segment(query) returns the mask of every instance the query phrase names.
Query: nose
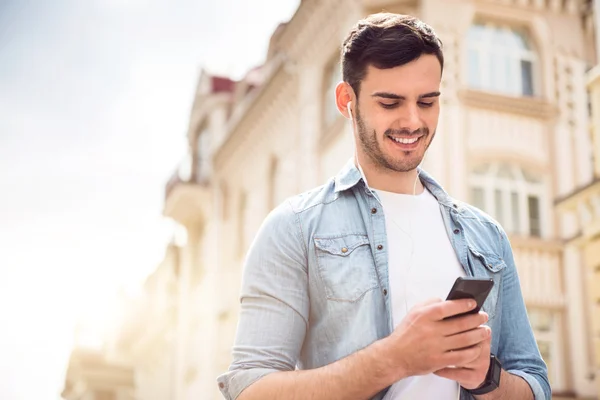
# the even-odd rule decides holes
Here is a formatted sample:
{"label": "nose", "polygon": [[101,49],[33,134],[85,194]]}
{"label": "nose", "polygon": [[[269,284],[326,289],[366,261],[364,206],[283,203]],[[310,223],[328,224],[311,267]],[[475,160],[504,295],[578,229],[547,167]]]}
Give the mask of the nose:
{"label": "nose", "polygon": [[410,132],[414,132],[422,127],[420,115],[420,111],[417,105],[407,105],[402,111],[402,115],[399,121],[400,122],[400,126],[402,130],[409,130]]}

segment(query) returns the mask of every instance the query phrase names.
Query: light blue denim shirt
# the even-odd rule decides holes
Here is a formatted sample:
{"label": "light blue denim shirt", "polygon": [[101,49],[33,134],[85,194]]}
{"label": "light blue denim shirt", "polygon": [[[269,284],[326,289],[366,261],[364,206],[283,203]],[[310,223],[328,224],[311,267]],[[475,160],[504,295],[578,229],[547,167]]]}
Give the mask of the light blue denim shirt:
{"label": "light blue denim shirt", "polygon": [[[393,329],[388,270],[388,246],[384,216],[378,201],[366,187],[354,163],[351,159],[338,175],[319,188],[291,198],[270,213],[257,234],[245,261],[241,293],[241,309],[233,353],[233,361],[228,371],[217,378],[224,398],[233,400],[249,385],[272,372],[316,368],[335,362],[389,335]],[[438,201],[449,238],[467,276],[493,278],[495,284],[482,309],[489,314],[488,324],[492,330],[491,351],[500,359],[504,370],[524,378],[532,389],[536,400],[550,400],[551,394],[546,365],[541,357],[529,323],[509,240],[501,227],[488,216],[474,207],[452,199],[427,173],[421,170],[420,179]],[[374,396],[373,400],[381,400],[387,389]],[[473,399],[462,389],[460,399]]]}

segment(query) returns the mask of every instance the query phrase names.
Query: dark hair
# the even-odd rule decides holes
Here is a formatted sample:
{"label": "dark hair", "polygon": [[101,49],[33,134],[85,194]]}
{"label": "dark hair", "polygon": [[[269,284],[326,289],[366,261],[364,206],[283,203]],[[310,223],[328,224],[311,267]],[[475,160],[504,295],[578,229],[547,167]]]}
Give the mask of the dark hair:
{"label": "dark hair", "polygon": [[355,27],[350,31],[342,46],[341,53],[342,76],[344,81],[351,85],[357,96],[360,90],[360,82],[365,78],[367,67],[371,65],[380,69],[392,68],[406,64],[418,58],[423,54],[432,54],[436,56],[443,70],[444,60],[442,50],[442,43],[431,27],[413,16],[388,13],[377,13],[359,21]]}

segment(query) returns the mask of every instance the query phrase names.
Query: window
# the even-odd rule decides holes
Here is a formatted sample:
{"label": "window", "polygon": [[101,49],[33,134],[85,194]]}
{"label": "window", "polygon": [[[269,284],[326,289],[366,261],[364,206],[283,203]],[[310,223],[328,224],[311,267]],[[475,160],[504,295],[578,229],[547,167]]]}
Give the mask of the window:
{"label": "window", "polygon": [[527,310],[530,323],[541,355],[548,368],[548,375],[552,386],[564,383],[564,370],[559,346],[561,342],[560,321],[562,315],[558,312],[553,310],[541,308],[528,308]]}
{"label": "window", "polygon": [[477,23],[470,28],[467,36],[468,46],[468,83],[470,87],[481,90],[487,90],[515,96],[533,96],[535,91],[534,76],[536,56],[525,33],[521,30],[509,27],[490,24]]}
{"label": "window", "polygon": [[552,343],[548,341],[544,340],[536,340],[537,344],[542,358],[545,362],[547,366],[550,377],[552,375],[551,371],[553,370],[552,361]]}
{"label": "window", "polygon": [[535,196],[528,196],[528,201],[529,223],[529,233],[531,236],[535,236],[539,237],[541,234],[540,222],[539,211],[539,199]]}
{"label": "window", "polygon": [[327,127],[331,125],[340,115],[335,102],[335,90],[338,83],[342,80],[341,67],[336,57],[336,61],[331,63],[326,70],[324,80],[323,112],[323,116],[324,126]]}
{"label": "window", "polygon": [[527,235],[541,237],[543,232],[542,219],[542,204],[545,188],[543,179],[515,165],[509,165],[500,163],[480,165],[471,172],[470,183],[471,204],[489,213],[499,222],[508,233]]}
{"label": "window", "polygon": [[471,187],[471,201],[474,206],[483,210],[485,207],[484,189],[477,187],[473,187],[472,189]]}
{"label": "window", "polygon": [[500,223],[504,225],[504,219],[503,210],[504,212],[503,197],[504,199],[503,193],[500,189],[496,189],[494,192],[495,196],[495,201],[494,199],[495,207],[495,214],[496,218]]}
{"label": "window", "polygon": [[529,311],[529,317],[531,326],[534,331],[539,332],[547,332],[551,331],[554,323],[554,316],[551,310],[546,310],[538,309]]}
{"label": "window", "polygon": [[512,227],[518,227],[520,224],[520,215],[519,198],[519,194],[515,192],[511,192],[511,205],[510,207],[512,219]]}

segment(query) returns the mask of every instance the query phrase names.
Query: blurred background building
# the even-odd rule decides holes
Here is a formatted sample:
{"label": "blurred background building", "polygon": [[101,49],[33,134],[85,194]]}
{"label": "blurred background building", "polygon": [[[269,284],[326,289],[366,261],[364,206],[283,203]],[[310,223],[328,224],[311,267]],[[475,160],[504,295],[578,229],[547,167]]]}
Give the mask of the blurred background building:
{"label": "blurred background building", "polygon": [[[446,61],[442,86],[442,105],[438,132],[423,166],[454,196],[481,208],[498,220],[509,233],[531,322],[557,398],[600,399],[600,369],[600,70],[597,64],[598,11],[591,0],[303,0],[291,20],[280,25],[272,35],[265,63],[238,81],[201,72],[187,130],[188,153],[165,187],[164,214],[181,224],[182,235],[168,247],[164,260],[147,280],[142,298],[133,304],[119,334],[109,340],[104,353],[108,359],[131,366],[133,399],[220,399],[215,377],[228,368],[238,315],[240,279],[244,254],[267,213],[285,198],[319,185],[334,174],[354,152],[350,125],[338,112],[334,102],[334,88],[341,79],[339,52],[341,42],[357,20],[373,12],[386,11],[416,15],[434,27],[444,43]],[[75,387],[89,385],[82,374],[68,373],[64,395],[67,400]],[[86,368],[75,348],[69,371]],[[111,397],[105,390],[90,399],[122,399],[116,387]]]}

